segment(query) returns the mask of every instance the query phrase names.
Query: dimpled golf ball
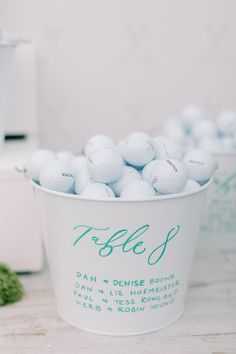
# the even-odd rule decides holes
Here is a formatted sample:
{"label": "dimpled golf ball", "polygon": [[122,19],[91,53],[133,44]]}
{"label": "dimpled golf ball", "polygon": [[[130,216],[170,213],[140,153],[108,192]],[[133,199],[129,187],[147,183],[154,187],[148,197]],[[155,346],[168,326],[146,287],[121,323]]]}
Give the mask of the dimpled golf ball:
{"label": "dimpled golf ball", "polygon": [[183,192],[189,192],[197,190],[200,188],[200,184],[194,180],[192,179],[188,179],[183,189]]}
{"label": "dimpled golf ball", "polygon": [[76,174],[75,179],[74,186],[74,190],[76,194],[81,194],[84,188],[88,186],[90,184],[95,182],[90,175],[87,169],[88,168],[84,168],[84,169]]}
{"label": "dimpled golf ball", "polygon": [[121,193],[121,192],[126,184],[134,180],[140,180],[141,178],[141,176],[139,172],[134,168],[130,166],[123,166],[121,176],[115,181],[109,184],[109,185],[112,189],[114,191],[115,195],[119,197]]}
{"label": "dimpled golf ball", "polygon": [[169,158],[179,160],[181,160],[183,155],[181,147],[170,139],[165,137],[157,137],[153,139],[153,143],[155,150],[157,160],[158,159],[165,159]]}
{"label": "dimpled golf ball", "polygon": [[219,138],[220,147],[225,151],[229,151],[233,149],[233,138],[230,136],[223,136],[220,140]]}
{"label": "dimpled golf ball", "polygon": [[68,151],[64,150],[66,151],[61,151],[56,154],[56,157],[60,160],[67,162],[71,161],[73,159],[74,155],[72,152]]}
{"label": "dimpled golf ball", "polygon": [[73,170],[67,162],[58,159],[54,159],[47,162],[40,171],[39,178],[40,185],[46,188],[57,191],[64,192],[68,192],[71,190],[74,183],[74,179],[75,179]]}
{"label": "dimpled golf ball", "polygon": [[232,137],[233,147],[236,148],[236,129],[235,132],[234,132]]}
{"label": "dimpled golf ball", "polygon": [[118,152],[119,151],[122,155],[123,143],[124,145],[124,140],[120,140],[117,145]]}
{"label": "dimpled golf ball", "polygon": [[42,168],[48,161],[53,159],[55,158],[55,154],[51,151],[42,149],[33,153],[30,157],[26,163],[26,173],[28,177],[38,183],[39,181],[39,174]]}
{"label": "dimpled golf ball", "polygon": [[111,137],[107,135],[103,134],[98,134],[93,136],[86,142],[84,151],[86,156],[88,157],[92,154],[97,150],[101,148],[110,147],[115,147],[115,144]]}
{"label": "dimpled golf ball", "polygon": [[142,179],[150,183],[152,182],[152,170],[155,165],[158,161],[159,160],[153,160],[146,165],[145,166],[142,171]]}
{"label": "dimpled golf ball", "polygon": [[216,124],[219,135],[231,135],[236,128],[236,112],[230,111],[224,111],[226,112],[222,112],[218,117]]}
{"label": "dimpled golf ball", "polygon": [[182,118],[182,123],[187,133],[190,133],[192,130],[195,124],[200,122],[201,120],[205,118],[204,115],[204,113],[200,107],[195,105],[189,105],[183,109],[181,116]]}
{"label": "dimpled golf ball", "polygon": [[110,183],[115,181],[121,176],[123,164],[123,160],[121,156],[117,151],[112,148],[101,148],[95,151],[88,159],[88,170],[91,176],[96,182],[105,183]]}
{"label": "dimpled golf ball", "polygon": [[212,176],[216,166],[216,164],[212,156],[209,152],[203,150],[197,149],[190,151],[184,156],[183,161],[184,164],[188,172],[190,178],[193,179],[201,184],[207,182],[211,177]]}
{"label": "dimpled golf ball", "polygon": [[216,138],[217,134],[216,126],[215,125],[213,121],[207,120],[206,119],[199,122],[199,123],[194,125],[192,132],[192,136],[195,141],[198,141],[204,138],[208,138],[212,139]]}
{"label": "dimpled golf ball", "polygon": [[128,165],[127,163],[124,159],[122,155],[122,151],[124,142],[124,140],[120,140],[117,145],[116,148],[117,152],[121,155],[123,160],[123,164],[124,166]]}
{"label": "dimpled golf ball", "polygon": [[113,191],[110,187],[105,184],[101,183],[93,183],[88,185],[84,188],[81,194],[81,196],[88,198],[111,198],[115,197],[115,195]]}
{"label": "dimpled golf ball", "polygon": [[220,150],[221,148],[219,139],[213,138],[204,138],[199,141],[197,145],[199,149],[205,150],[211,152],[215,152]]}
{"label": "dimpled golf ball", "polygon": [[155,152],[151,137],[148,134],[140,132],[136,132],[131,134],[123,141],[121,149],[122,151],[122,155],[125,161],[129,164],[136,167],[142,167],[152,160],[155,156]]}
{"label": "dimpled golf ball", "polygon": [[82,155],[77,155],[79,156],[75,156],[70,162],[71,167],[76,171],[76,172],[81,171],[86,168],[87,168],[87,159],[86,157]]}
{"label": "dimpled golf ball", "polygon": [[151,184],[143,180],[135,180],[125,184],[125,185],[121,192],[121,198],[130,198],[135,199],[155,196],[156,194],[154,189]]}
{"label": "dimpled golf ball", "polygon": [[185,166],[180,161],[172,159],[164,159],[162,160],[158,160],[158,163],[154,167],[152,171],[152,184],[157,192],[163,194],[178,193],[182,191],[187,181],[188,175]]}
{"label": "dimpled golf ball", "polygon": [[173,119],[168,119],[164,126],[162,130],[162,135],[167,137],[173,141],[174,142],[182,146],[184,146],[186,143],[186,136],[185,132],[180,123],[176,118],[171,118]]}

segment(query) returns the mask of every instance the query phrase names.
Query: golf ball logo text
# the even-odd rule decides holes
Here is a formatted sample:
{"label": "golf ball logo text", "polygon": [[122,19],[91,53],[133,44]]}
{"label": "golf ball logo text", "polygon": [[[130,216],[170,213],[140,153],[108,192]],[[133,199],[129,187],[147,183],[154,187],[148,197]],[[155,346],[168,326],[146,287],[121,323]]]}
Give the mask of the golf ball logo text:
{"label": "golf ball logo text", "polygon": [[176,225],[163,235],[162,242],[153,249],[149,250],[145,245],[145,240],[142,239],[143,235],[150,229],[150,224],[145,224],[137,229],[133,232],[129,233],[128,229],[124,228],[114,232],[109,236],[110,227],[100,228],[87,225],[76,225],[73,229],[77,235],[73,242],[73,246],[81,247],[84,241],[91,241],[98,249],[98,255],[101,257],[113,256],[111,255],[119,250],[123,253],[131,253],[135,255],[140,255],[142,254],[147,255],[147,263],[152,266],[158,263],[164,255],[168,247],[168,243],[176,237],[179,233],[180,225]]}

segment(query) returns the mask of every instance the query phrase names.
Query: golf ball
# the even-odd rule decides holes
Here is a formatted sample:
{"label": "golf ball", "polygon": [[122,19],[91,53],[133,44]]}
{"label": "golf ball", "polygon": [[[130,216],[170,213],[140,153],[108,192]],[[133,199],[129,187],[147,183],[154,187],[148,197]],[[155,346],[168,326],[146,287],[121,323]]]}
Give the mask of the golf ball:
{"label": "golf ball", "polygon": [[204,117],[205,116],[204,113],[200,107],[195,105],[189,105],[183,109],[181,116],[182,118],[182,123],[187,133],[190,133],[195,125],[195,124],[200,122]]}
{"label": "golf ball", "polygon": [[152,182],[152,170],[155,165],[158,161],[159,160],[153,160],[151,161],[143,168],[142,173],[142,179],[150,183]]}
{"label": "golf ball", "polygon": [[165,159],[169,158],[172,159],[181,160],[182,158],[182,151],[181,147],[170,139],[165,137],[157,137],[153,139],[153,143],[155,150],[157,160],[158,159]]}
{"label": "golf ball", "polygon": [[216,152],[220,150],[220,144],[219,139],[213,138],[204,138],[199,141],[197,145],[199,149],[205,150],[211,152]]}
{"label": "golf ball", "polygon": [[199,123],[194,125],[192,132],[192,136],[195,141],[198,141],[204,138],[209,138],[211,139],[216,138],[217,134],[216,126],[215,125],[213,121],[207,120],[206,119],[199,122]]}
{"label": "golf ball", "polygon": [[91,156],[95,151],[101,148],[110,147],[114,147],[115,145],[115,144],[111,137],[107,135],[103,134],[98,134],[93,136],[87,141],[84,151],[87,157]]}
{"label": "golf ball", "polygon": [[87,159],[86,157],[82,155],[77,155],[79,156],[75,156],[70,162],[71,167],[76,171],[76,172],[81,171],[86,168],[87,168]]}
{"label": "golf ball", "polygon": [[63,161],[68,162],[72,160],[74,156],[74,154],[72,152],[68,151],[61,151],[57,153],[56,156],[58,159]]}
{"label": "golf ball", "polygon": [[235,130],[232,137],[233,145],[234,148],[236,148],[236,130]]}
{"label": "golf ball", "polygon": [[173,141],[174,142],[182,146],[184,146],[186,143],[186,135],[184,130],[179,122],[175,119],[169,119],[165,124],[162,130],[162,135],[167,137]]}
{"label": "golf ball", "polygon": [[138,198],[142,198],[154,196],[156,195],[155,191],[151,184],[143,180],[133,180],[125,185],[121,192],[121,197],[124,198],[134,198],[134,199]]}
{"label": "golf ball", "polygon": [[197,149],[190,151],[184,156],[183,161],[184,164],[188,172],[190,178],[193,179],[201,184],[204,183],[210,179],[213,174],[214,170],[215,170],[216,164],[212,156],[209,152],[203,150]]}
{"label": "golf ball", "polygon": [[[117,147],[109,136],[101,134],[93,136],[85,146],[85,154],[76,156],[71,151],[61,151],[56,154],[48,150],[39,150],[30,157],[27,162],[27,175],[42,186],[49,189],[66,193],[73,193],[90,198],[98,198],[117,197],[137,199],[174,193],[184,192],[197,189],[211,177],[216,167],[214,160],[208,152],[199,149],[193,150],[188,150],[186,145],[201,146],[213,151],[224,149],[230,150],[236,146],[236,133],[231,135],[215,134],[217,128],[212,129],[212,122],[199,118],[198,123],[194,124],[193,134],[186,134],[181,119],[174,118],[164,125],[169,135],[175,136],[174,140],[165,136],[159,136],[152,139],[147,133],[137,132],[131,134],[119,142]],[[185,147],[175,141],[185,143]],[[183,151],[188,152],[183,159]],[[194,134],[198,138],[193,138]]]}
{"label": "golf ball", "polygon": [[120,140],[117,145],[118,152],[119,151],[122,155],[123,143],[124,145],[124,140]]}
{"label": "golf ball", "polygon": [[81,194],[81,196],[89,198],[111,198],[115,197],[115,195],[113,191],[110,187],[105,184],[101,183],[93,183],[88,185],[84,188]]}
{"label": "golf ball", "polygon": [[232,133],[236,128],[236,112],[230,111],[224,111],[226,112],[222,112],[219,116],[216,123],[217,128],[220,135],[231,135]]}
{"label": "golf ball", "polygon": [[66,192],[70,191],[74,183],[74,172],[67,162],[61,160],[55,159],[47,162],[40,171],[39,178],[40,185],[46,188],[53,190],[62,192]]}
{"label": "golf ball", "polygon": [[185,167],[180,161],[172,159],[165,159],[157,161],[159,162],[153,167],[152,174],[152,184],[156,191],[162,194],[166,194],[175,193],[181,192],[186,184],[188,175]]}
{"label": "golf ball", "polygon": [[117,151],[112,148],[101,148],[95,151],[88,159],[88,170],[91,176],[96,182],[105,183],[110,183],[115,181],[121,176],[123,164],[123,160],[121,156]]}
{"label": "golf ball", "polygon": [[52,151],[46,150],[41,149],[33,153],[30,157],[26,163],[26,173],[28,177],[36,182],[39,182],[39,174],[42,168],[48,161],[53,159],[55,158],[55,154]]}
{"label": "golf ball", "polygon": [[74,190],[76,194],[81,194],[85,187],[86,187],[90,184],[95,182],[94,181],[88,172],[87,168],[84,168],[82,171],[78,172],[75,178],[74,186]]}
{"label": "golf ball", "polygon": [[230,136],[223,136],[220,140],[220,144],[221,148],[225,151],[227,150],[228,151],[232,150],[234,148],[233,143],[234,145],[233,140],[234,139]]}
{"label": "golf ball", "polygon": [[109,184],[109,185],[112,189],[114,191],[115,195],[119,197],[125,185],[131,181],[141,179],[141,176],[139,172],[134,168],[130,166],[123,166],[121,176],[115,181]]}
{"label": "golf ball", "polygon": [[151,137],[147,134],[145,133],[138,132],[130,134],[125,140],[124,138],[124,140],[121,147],[123,157],[127,163],[133,166],[142,167],[152,160],[154,158],[155,154],[154,146],[153,146]]}
{"label": "golf ball", "polygon": [[183,189],[183,192],[188,192],[198,190],[200,188],[200,184],[194,180],[192,179],[188,179]]}

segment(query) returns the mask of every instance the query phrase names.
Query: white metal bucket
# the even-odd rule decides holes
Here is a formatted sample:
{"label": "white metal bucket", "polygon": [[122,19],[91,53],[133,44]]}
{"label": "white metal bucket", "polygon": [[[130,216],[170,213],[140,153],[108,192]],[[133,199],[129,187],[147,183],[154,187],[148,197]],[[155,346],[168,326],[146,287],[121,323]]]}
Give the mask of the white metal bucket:
{"label": "white metal bucket", "polygon": [[230,153],[217,153],[213,154],[218,164],[218,168],[215,173],[212,184],[208,193],[205,206],[205,210],[201,227],[199,242],[200,246],[223,248],[227,248],[236,247],[236,152]]}
{"label": "white metal bucket", "polygon": [[50,191],[32,182],[36,194],[42,226],[42,230],[59,314],[69,323],[82,329],[102,334],[117,335],[133,335],[157,330],[175,321],[183,312],[188,279],[190,273],[205,195],[210,182],[195,192],[149,198],[139,201],[119,199],[97,200],[85,199],[79,196]]}

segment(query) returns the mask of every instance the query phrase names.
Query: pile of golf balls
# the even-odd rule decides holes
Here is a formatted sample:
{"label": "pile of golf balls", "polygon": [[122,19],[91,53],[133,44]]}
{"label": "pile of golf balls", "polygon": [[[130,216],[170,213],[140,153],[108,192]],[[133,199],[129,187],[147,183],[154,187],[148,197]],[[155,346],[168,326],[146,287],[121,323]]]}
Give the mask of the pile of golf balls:
{"label": "pile of golf balls", "polygon": [[210,179],[215,169],[215,161],[209,152],[199,149],[195,149],[183,154],[183,147],[178,143],[165,136],[152,137],[146,133],[140,132],[135,132],[126,137],[117,144],[109,136],[100,134],[90,138],[85,145],[83,154],[76,156],[67,150],[56,153],[48,150],[39,150],[32,154],[26,164],[26,173],[28,177],[45,188],[60,192],[76,194],[86,198],[120,198],[139,199],[176,193],[194,191],[198,189]]}
{"label": "pile of golf balls", "polygon": [[212,153],[223,152],[236,152],[236,112],[232,111],[222,111],[215,120],[208,119],[206,115],[200,107],[196,106],[188,106],[178,115],[180,116],[168,119],[164,125],[162,131],[163,134],[183,146],[190,148],[197,148],[206,150]]}

